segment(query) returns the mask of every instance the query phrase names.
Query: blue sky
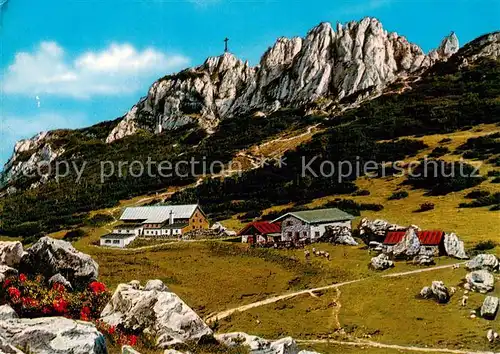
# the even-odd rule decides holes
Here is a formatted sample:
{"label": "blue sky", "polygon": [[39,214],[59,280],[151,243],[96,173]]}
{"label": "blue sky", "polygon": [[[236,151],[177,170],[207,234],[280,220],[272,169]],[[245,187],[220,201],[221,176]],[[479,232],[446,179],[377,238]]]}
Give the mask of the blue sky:
{"label": "blue sky", "polygon": [[80,127],[121,116],[141,97],[146,95],[148,87],[157,78],[188,66],[201,64],[207,56],[219,55],[223,50],[223,38],[230,37],[230,50],[240,58],[249,60],[252,65],[258,63],[261,54],[280,36],[304,36],[307,31],[322,21],[345,22],[371,16],[381,19],[385,29],[399,33],[428,51],[438,46],[444,36],[455,30],[462,45],[482,34],[500,29],[500,2],[496,0],[473,1],[457,0],[366,0],[354,1],[314,0],[284,1],[250,0],[244,1],[210,0],[9,0],[2,14],[0,28],[0,135],[0,164],[9,159],[15,140],[30,137],[41,130]]}

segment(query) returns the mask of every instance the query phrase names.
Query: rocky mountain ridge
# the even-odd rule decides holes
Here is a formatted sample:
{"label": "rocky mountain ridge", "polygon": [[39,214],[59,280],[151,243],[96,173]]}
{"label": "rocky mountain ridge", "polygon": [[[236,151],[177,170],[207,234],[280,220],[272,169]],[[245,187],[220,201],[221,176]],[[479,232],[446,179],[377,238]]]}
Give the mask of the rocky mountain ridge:
{"label": "rocky mountain ridge", "polygon": [[321,100],[323,105],[334,107],[342,106],[342,100],[348,98],[352,101],[359,101],[381,92],[384,87],[395,80],[410,75],[418,75],[438,61],[446,60],[459,49],[457,36],[453,32],[444,39],[439,47],[426,55],[421,48],[396,33],[388,33],[377,19],[366,18],[359,22],[350,22],[345,25],[337,24],[335,31],[329,23],[322,23],[310,31],[305,38],[281,38],[264,53],[258,66],[253,67],[229,53],[207,59],[201,66],[185,70],[177,74],[164,77],[152,85],[147,96],[132,108],[105,140],[109,143],[135,133],[140,128],[161,132],[191,123],[198,124],[209,132],[213,131],[221,120],[254,111],[272,112],[282,107],[301,107]]}
{"label": "rocky mountain ridge", "polygon": [[[230,53],[207,59],[203,65],[161,78],[152,85],[147,96],[143,98],[122,118],[107,124],[108,129],[100,139],[110,143],[143,130],[153,133],[158,133],[190,124],[198,125],[210,133],[216,130],[221,120],[237,118],[240,114],[256,113],[260,116],[265,116],[283,107],[294,107],[309,110],[319,109],[329,112],[343,110],[380,94],[387,85],[410,76],[414,79],[428,69],[447,60],[455,62],[460,66],[467,65],[484,56],[497,58],[500,46],[500,32],[492,33],[478,38],[458,51],[458,40],[454,32],[446,37],[437,49],[426,54],[418,47],[395,33],[387,33],[377,19],[366,18],[359,22],[351,22],[345,25],[338,24],[335,31],[329,23],[323,23],[311,30],[305,38],[280,38],[263,56],[259,65],[253,68]],[[15,146],[13,155],[5,166],[2,175],[2,185],[6,186],[24,171],[32,171],[39,161],[53,161],[66,152],[65,145],[50,143],[58,137],[57,131],[39,133],[34,138],[19,141]],[[31,186],[36,187],[45,181],[41,180]]]}

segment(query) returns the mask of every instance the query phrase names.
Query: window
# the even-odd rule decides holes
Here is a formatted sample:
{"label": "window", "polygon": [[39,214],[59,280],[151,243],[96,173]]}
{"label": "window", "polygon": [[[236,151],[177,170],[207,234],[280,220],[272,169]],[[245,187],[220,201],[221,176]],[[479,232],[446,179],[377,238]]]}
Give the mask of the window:
{"label": "window", "polygon": [[307,231],[304,231],[303,234],[304,237],[307,237],[308,235]]}
{"label": "window", "polygon": [[110,244],[111,242],[111,240],[105,240],[105,242],[106,244]]}
{"label": "window", "polygon": [[113,240],[113,244],[118,244],[121,242],[118,240]]}
{"label": "window", "polygon": [[315,231],[315,235],[316,239],[318,237],[320,237],[320,232],[319,231]]}
{"label": "window", "polygon": [[290,238],[292,237],[292,232],[287,232],[287,237]]}
{"label": "window", "polygon": [[286,222],[287,227],[288,226],[292,226],[293,224],[294,223],[290,220]]}

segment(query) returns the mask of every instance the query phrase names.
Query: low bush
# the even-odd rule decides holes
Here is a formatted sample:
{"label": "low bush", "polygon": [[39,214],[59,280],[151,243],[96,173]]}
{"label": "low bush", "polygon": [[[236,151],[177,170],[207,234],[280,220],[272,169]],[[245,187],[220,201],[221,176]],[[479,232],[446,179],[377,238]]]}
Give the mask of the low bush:
{"label": "low bush", "polygon": [[432,151],[429,155],[430,157],[434,157],[435,158],[440,157],[449,153],[450,153],[450,150],[446,147],[436,147],[436,148],[432,150]]}
{"label": "low bush", "polygon": [[55,316],[60,316],[87,321],[97,320],[108,301],[111,295],[103,283],[97,282],[90,283],[87,289],[77,292],[69,292],[63,285],[56,283],[51,287],[47,287],[43,276],[39,275],[30,280],[26,275],[20,273],[19,277],[10,277],[5,280],[0,291],[0,299],[1,303],[10,305],[21,318],[31,318]]}
{"label": "low bush", "polygon": [[78,240],[86,235],[85,231],[81,229],[76,229],[66,233],[63,237],[64,240],[67,241],[74,241]]}
{"label": "low bush", "polygon": [[432,210],[436,207],[435,206],[434,204],[429,202],[425,202],[425,203],[420,204],[420,206],[417,212],[423,212]]}
{"label": "low bush", "polygon": [[364,189],[360,190],[359,190],[351,194],[353,196],[366,196],[370,195],[370,191],[366,190],[362,190]]}
{"label": "low bush", "polygon": [[491,195],[481,196],[477,198],[469,203],[462,203],[458,206],[461,208],[472,208],[488,206],[500,204],[500,192]]}
{"label": "low bush", "polygon": [[500,204],[498,204],[493,206],[488,210],[493,211],[500,211]]}
{"label": "low bush", "polygon": [[98,227],[112,222],[114,221],[114,219],[111,215],[107,214],[96,214],[86,220],[85,223],[86,225]]}
{"label": "low bush", "polygon": [[444,144],[449,143],[453,140],[450,138],[444,138],[438,142],[441,144]]}
{"label": "low bush", "polygon": [[395,192],[387,199],[390,200],[397,200],[407,198],[409,196],[408,192],[404,191],[397,191],[399,192]]}
{"label": "low bush", "polygon": [[500,183],[500,177],[495,177],[495,178],[491,180],[491,183],[497,184]]}
{"label": "low bush", "polygon": [[473,249],[476,251],[484,251],[494,249],[497,245],[498,244],[494,241],[490,240],[484,240],[486,241],[481,241],[475,245]]}
{"label": "low bush", "polygon": [[238,216],[238,219],[241,220],[249,220],[253,219],[258,218],[261,216],[261,212],[257,210],[254,210],[247,212],[242,215]]}
{"label": "low bush", "polygon": [[470,199],[476,199],[489,196],[490,194],[490,192],[481,190],[476,190],[469,192],[466,196],[465,194],[465,198]]}

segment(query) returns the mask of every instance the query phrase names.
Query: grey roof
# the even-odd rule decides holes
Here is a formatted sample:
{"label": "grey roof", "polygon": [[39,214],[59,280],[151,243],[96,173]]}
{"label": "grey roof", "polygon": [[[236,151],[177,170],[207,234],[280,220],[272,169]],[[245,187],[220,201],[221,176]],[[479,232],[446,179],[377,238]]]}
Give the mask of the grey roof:
{"label": "grey roof", "polygon": [[131,233],[122,234],[118,234],[112,233],[113,234],[108,234],[101,237],[101,239],[125,239],[136,236],[135,234]]}
{"label": "grey roof", "polygon": [[144,223],[163,223],[169,219],[171,210],[173,213],[174,219],[189,219],[193,214],[198,206],[196,203],[192,205],[179,205],[157,206],[133,207],[126,208],[119,220],[127,221],[128,220],[144,220]]}
{"label": "grey roof", "polygon": [[355,218],[355,217],[339,209],[335,208],[326,209],[308,210],[287,213],[273,221],[274,222],[278,221],[288,216],[293,216],[305,222],[310,223],[323,223],[340,221],[351,220]]}

